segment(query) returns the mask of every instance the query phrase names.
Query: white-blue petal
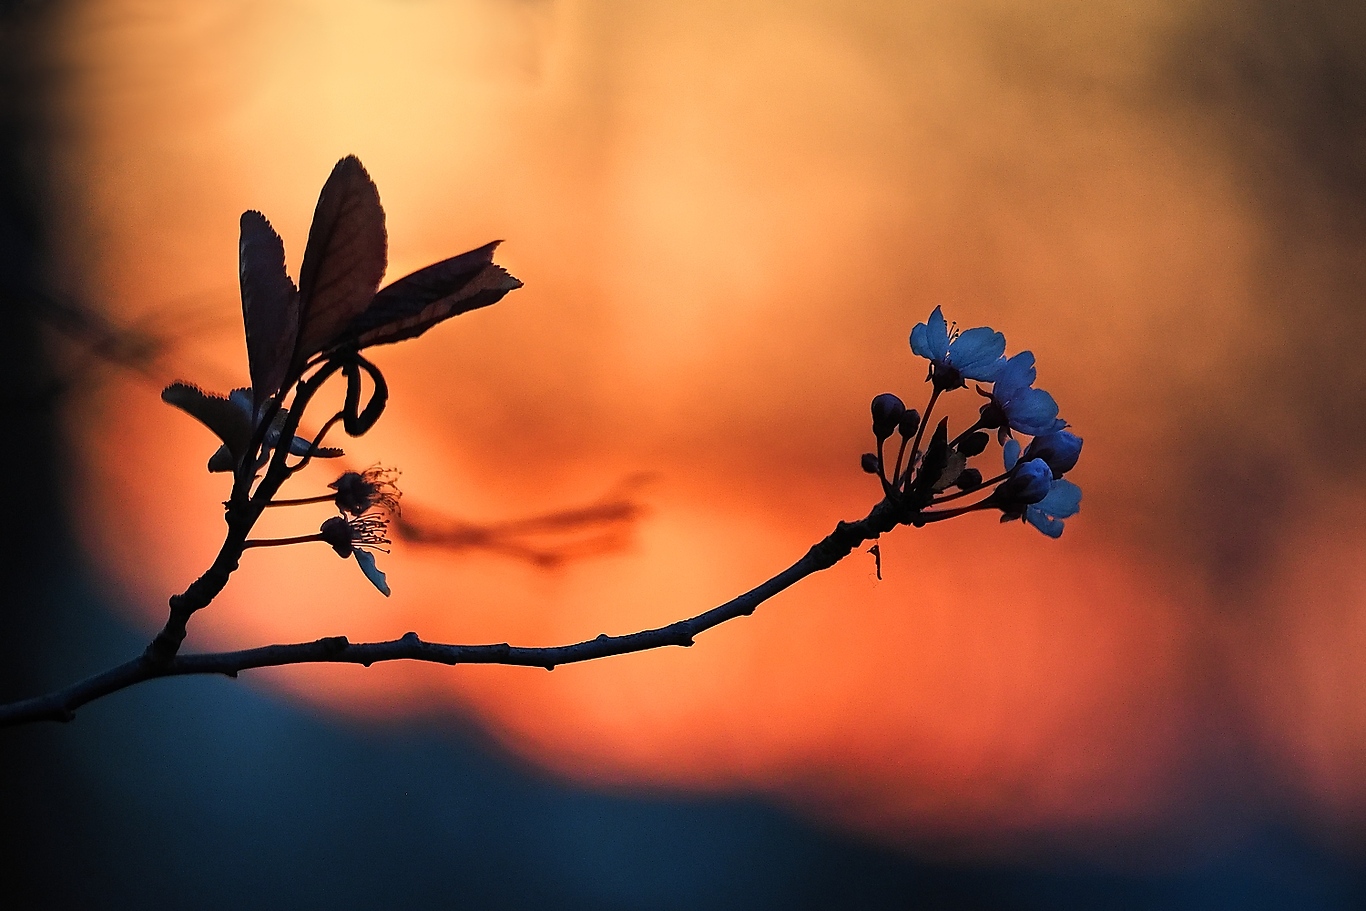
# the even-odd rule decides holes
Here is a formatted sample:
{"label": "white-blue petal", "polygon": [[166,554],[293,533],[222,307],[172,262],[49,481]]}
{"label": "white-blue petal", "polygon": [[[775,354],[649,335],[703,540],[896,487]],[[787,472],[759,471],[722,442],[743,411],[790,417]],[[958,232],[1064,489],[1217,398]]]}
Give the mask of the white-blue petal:
{"label": "white-blue petal", "polygon": [[1059,406],[1050,394],[1040,389],[1027,388],[1018,391],[1006,408],[1010,426],[1014,429],[1032,435],[1038,435],[1050,432],[1055,429]]}
{"label": "white-blue petal", "polygon": [[933,355],[927,339],[927,326],[922,323],[913,327],[910,337],[910,345],[911,349],[915,355],[928,359],[933,360]]}
{"label": "white-blue petal", "polygon": [[1003,355],[1006,344],[1004,335],[987,327],[978,327],[962,332],[949,348],[949,361],[965,378],[993,382],[1005,365]]}
{"label": "white-blue petal", "polygon": [[1012,438],[1007,440],[1003,446],[1004,467],[1008,471],[1014,468],[1019,459],[1021,452],[1021,446],[1017,440]]}
{"label": "white-blue petal", "polygon": [[1064,528],[1064,523],[1061,519],[1049,517],[1036,507],[1028,507],[1024,516],[1026,521],[1048,537],[1056,539],[1061,536]]}
{"label": "white-blue petal", "polygon": [[993,392],[998,401],[1009,401],[1022,389],[1032,386],[1036,378],[1035,359],[1031,351],[1025,350],[1008,359],[996,377]]}
{"label": "white-blue petal", "polygon": [[1066,518],[1074,515],[1079,511],[1082,495],[1081,487],[1066,479],[1054,480],[1047,496],[1035,506],[1038,510],[1048,515],[1062,518]]}
{"label": "white-blue petal", "polygon": [[391,593],[384,573],[377,568],[374,556],[367,551],[355,547],[352,552],[358,564],[367,578],[384,596],[388,597]]}
{"label": "white-blue petal", "polygon": [[942,313],[942,308],[937,306],[931,314],[927,323],[926,341],[932,360],[943,361],[947,355],[950,348],[947,323]]}

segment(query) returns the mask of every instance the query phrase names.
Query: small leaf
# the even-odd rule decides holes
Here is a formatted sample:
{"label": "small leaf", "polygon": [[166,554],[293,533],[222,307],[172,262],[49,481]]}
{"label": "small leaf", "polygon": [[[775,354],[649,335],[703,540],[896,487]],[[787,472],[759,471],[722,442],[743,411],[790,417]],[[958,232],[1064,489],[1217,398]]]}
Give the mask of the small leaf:
{"label": "small leaf", "polygon": [[164,389],[161,396],[163,401],[180,409],[194,417],[215,433],[227,448],[235,464],[250,443],[252,428],[249,404],[244,407],[240,395],[237,402],[224,397],[207,393],[195,386],[177,381]]}
{"label": "small leaf", "polygon": [[967,461],[966,457],[955,451],[949,450],[945,466],[938,478],[931,486],[931,490],[935,492],[942,492],[954,484],[958,479],[966,467]]}
{"label": "small leaf", "polygon": [[948,456],[949,452],[947,434],[948,418],[943,418],[937,426],[922,458],[919,470],[914,482],[914,488],[916,492],[916,499],[927,502],[933,489],[948,465]]}
{"label": "small leaf", "polygon": [[371,303],[384,273],[386,262],[386,238],[384,214],[375,185],[355,155],[346,157],[337,163],[323,188],[315,212],[300,273],[299,291],[301,302],[299,337],[293,360],[296,365],[314,353],[330,348],[343,329]]}
{"label": "small leaf", "polygon": [[374,556],[367,551],[355,547],[352,552],[357,562],[369,581],[385,596],[389,597],[391,593],[384,573],[377,568]]}
{"label": "small leaf", "polygon": [[368,307],[346,328],[338,343],[353,343],[359,348],[399,341],[418,336],[434,325],[451,317],[495,303],[510,291],[522,287],[522,283],[491,261],[494,251],[501,241],[496,241],[482,247],[423,268],[388,285],[378,293]]}
{"label": "small leaf", "polygon": [[278,393],[287,376],[297,340],[299,324],[299,300],[297,291],[285,268],[285,253],[282,240],[261,213],[249,210],[240,217],[239,274],[248,357],[253,395],[253,411],[258,412],[265,401]]}

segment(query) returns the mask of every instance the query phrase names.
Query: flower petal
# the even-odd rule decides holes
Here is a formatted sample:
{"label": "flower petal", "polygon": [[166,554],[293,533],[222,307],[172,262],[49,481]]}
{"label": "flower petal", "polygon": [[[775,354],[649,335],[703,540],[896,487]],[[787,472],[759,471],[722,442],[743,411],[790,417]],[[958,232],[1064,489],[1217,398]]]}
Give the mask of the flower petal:
{"label": "flower petal", "polygon": [[1035,359],[1031,351],[1025,350],[1008,359],[996,376],[993,394],[998,401],[1004,402],[1009,401],[1021,390],[1032,386],[1036,378]]}
{"label": "flower petal", "polygon": [[1021,450],[1021,444],[1016,440],[1012,438],[1005,441],[1003,448],[1003,452],[1004,466],[1007,471],[1012,470],[1019,461]]}
{"label": "flower petal", "polygon": [[374,556],[367,551],[355,547],[352,552],[358,564],[367,578],[384,596],[389,597],[391,593],[385,574],[377,568]]}
{"label": "flower petal", "polygon": [[932,312],[926,323],[917,325],[912,331],[911,344],[913,352],[934,362],[942,362],[947,355],[949,348],[947,323],[942,313],[942,308],[937,306]]}
{"label": "flower petal", "polygon": [[1046,434],[1062,428],[1058,421],[1058,405],[1049,393],[1041,389],[1027,388],[1018,391],[1008,404],[1006,410],[1010,428],[1032,435]]}
{"label": "flower petal", "polygon": [[1049,492],[1040,502],[1036,504],[1036,508],[1047,515],[1062,518],[1066,518],[1078,514],[1082,497],[1081,488],[1073,482],[1063,479],[1053,481]]}
{"label": "flower petal", "polygon": [[948,360],[965,378],[986,381],[993,381],[1005,364],[1003,356],[1006,344],[1004,335],[987,327],[977,327],[961,333],[949,347],[947,354]]}
{"label": "flower petal", "polygon": [[921,323],[914,326],[910,335],[910,347],[915,355],[933,360],[933,355],[928,342],[928,333],[926,324]]}
{"label": "flower petal", "polygon": [[1061,519],[1049,517],[1036,507],[1031,507],[1026,510],[1024,517],[1026,521],[1048,537],[1055,539],[1060,538],[1064,529],[1064,523]]}

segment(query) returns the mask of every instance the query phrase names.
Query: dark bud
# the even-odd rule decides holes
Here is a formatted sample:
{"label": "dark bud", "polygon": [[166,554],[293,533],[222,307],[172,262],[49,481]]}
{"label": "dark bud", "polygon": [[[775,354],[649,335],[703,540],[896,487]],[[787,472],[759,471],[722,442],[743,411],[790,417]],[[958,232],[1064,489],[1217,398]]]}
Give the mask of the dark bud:
{"label": "dark bud", "polygon": [[861,457],[861,465],[862,469],[865,473],[877,475],[879,471],[879,461],[878,456],[874,453],[864,453]]}
{"label": "dark bud", "polygon": [[914,409],[907,409],[901,418],[898,427],[898,431],[901,436],[906,439],[912,439],[919,428],[921,417],[918,411]]}
{"label": "dark bud", "polygon": [[1042,459],[1034,459],[1026,462],[1022,459],[1010,476],[996,489],[993,496],[1007,512],[1017,511],[1022,512],[1024,507],[1041,501],[1051,490],[1053,479],[1051,470]]}
{"label": "dark bud", "polygon": [[959,475],[955,483],[958,488],[964,491],[970,491],[978,489],[981,485],[983,479],[980,471],[973,468],[966,468]]}
{"label": "dark bud", "polygon": [[329,486],[337,491],[334,501],[340,510],[358,515],[368,510],[373,503],[377,490],[376,486],[368,481],[360,472],[347,471]]}
{"label": "dark bud", "polygon": [[895,431],[905,412],[905,407],[902,401],[895,395],[888,393],[878,394],[872,401],[871,406],[873,432],[880,443]]}
{"label": "dark bud", "polygon": [[353,550],[353,535],[351,526],[346,519],[340,516],[335,516],[323,522],[319,530],[324,541],[333,547],[339,555],[344,558],[350,556]]}
{"label": "dark bud", "polygon": [[983,452],[989,443],[990,435],[981,431],[977,431],[968,435],[958,444],[957,449],[960,454],[966,457],[973,457]]}

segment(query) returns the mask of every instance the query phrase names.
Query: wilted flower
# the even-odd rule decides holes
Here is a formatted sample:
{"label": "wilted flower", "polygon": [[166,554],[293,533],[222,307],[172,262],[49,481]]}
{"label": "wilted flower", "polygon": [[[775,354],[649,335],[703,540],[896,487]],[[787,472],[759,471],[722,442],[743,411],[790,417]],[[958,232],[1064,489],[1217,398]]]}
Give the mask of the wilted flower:
{"label": "wilted flower", "polygon": [[397,471],[376,466],[372,466],[363,472],[347,471],[328,486],[336,491],[334,502],[342,512],[359,516],[376,506],[392,514],[398,514],[401,494],[396,485]]}
{"label": "wilted flower", "polygon": [[936,307],[926,323],[915,325],[910,336],[910,346],[915,354],[930,360],[932,378],[936,388],[944,391],[964,387],[966,378],[987,382],[994,380],[1004,364],[1005,337],[986,326],[951,333],[940,308]]}
{"label": "wilted flower", "polygon": [[1058,406],[1052,396],[1044,390],[1032,388],[1036,375],[1034,355],[1029,351],[1023,351],[1008,359],[998,372],[992,389],[988,394],[979,387],[978,391],[991,400],[982,407],[980,427],[997,428],[1002,439],[1009,435],[1012,429],[1034,436],[1060,430],[1067,425],[1058,418]]}
{"label": "wilted flower", "polygon": [[355,517],[335,516],[325,521],[319,529],[320,537],[343,557],[353,556],[368,580],[386,597],[390,595],[385,574],[377,568],[371,549],[388,552],[384,545],[391,543],[387,536],[387,519],[374,514]]}

